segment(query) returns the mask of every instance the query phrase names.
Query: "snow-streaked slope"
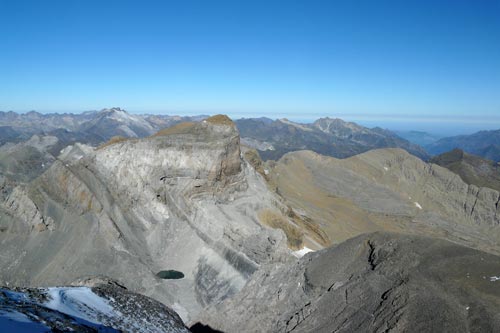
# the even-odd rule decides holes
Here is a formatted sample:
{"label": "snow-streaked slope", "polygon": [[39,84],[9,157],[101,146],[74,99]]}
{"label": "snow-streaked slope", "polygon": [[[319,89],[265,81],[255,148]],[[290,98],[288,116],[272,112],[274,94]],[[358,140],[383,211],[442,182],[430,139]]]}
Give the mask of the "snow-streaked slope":
{"label": "snow-streaked slope", "polygon": [[98,316],[116,316],[113,312],[113,308],[109,305],[108,301],[92,292],[91,288],[85,287],[54,287],[48,289],[48,295],[50,300],[43,304],[48,308],[74,317],[78,317],[94,323],[100,323]]}
{"label": "snow-streaked slope", "polygon": [[142,333],[157,332],[188,332],[177,314],[163,305],[159,303],[141,295],[130,293],[124,289],[114,286],[104,285],[92,288],[86,287],[60,287],[33,289],[25,289],[18,291],[0,288],[0,332],[50,332],[55,330],[62,331],[91,332],[138,332]]}

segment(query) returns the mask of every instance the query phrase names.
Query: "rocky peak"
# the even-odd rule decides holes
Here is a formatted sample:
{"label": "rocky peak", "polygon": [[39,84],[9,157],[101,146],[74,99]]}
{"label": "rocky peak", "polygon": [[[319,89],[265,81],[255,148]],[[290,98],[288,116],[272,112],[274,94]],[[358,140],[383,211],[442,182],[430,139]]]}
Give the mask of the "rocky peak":
{"label": "rocky peak", "polygon": [[110,108],[105,108],[100,111],[100,113],[104,113],[121,112],[126,112],[125,110],[120,108],[121,107],[114,107]]}
{"label": "rocky peak", "polygon": [[170,128],[165,129],[148,138],[139,141],[121,140],[98,151],[95,158],[102,165],[119,175],[123,172],[129,172],[130,167],[134,167],[136,173],[149,178],[153,175],[159,178],[173,174],[177,176],[188,176],[198,179],[197,186],[203,179],[210,182],[217,181],[226,181],[228,177],[239,175],[241,170],[240,143],[239,134],[234,123],[226,116],[219,115],[208,118],[200,123],[182,123]]}
{"label": "rocky peak", "polygon": [[205,122],[213,125],[228,126],[234,128],[236,127],[234,122],[226,115],[219,114],[207,118],[206,120],[205,118]]}
{"label": "rocky peak", "polygon": [[102,143],[114,136],[133,137],[144,137],[152,134],[156,131],[153,126],[141,116],[128,113],[128,112],[118,107],[101,110],[94,118],[84,123],[80,126],[79,130],[85,133],[102,139]]}
{"label": "rocky peak", "polygon": [[118,107],[114,107],[109,109],[104,109],[99,112],[100,117],[107,117],[112,118],[116,120],[123,120],[132,121],[130,120],[138,121],[138,120],[142,121],[142,118],[132,115],[125,110]]}
{"label": "rocky peak", "polygon": [[[0,235],[13,242],[8,254],[0,259],[0,266],[7,267],[4,262],[20,256],[26,246],[40,248],[38,257],[25,257],[19,265],[13,265],[1,272],[0,279],[14,283],[33,284],[32,276],[36,276],[40,283],[68,284],[83,276],[105,275],[121,281],[127,288],[149,295],[171,306],[186,320],[193,319],[202,307],[227,297],[241,289],[250,276],[262,264],[273,260],[284,261],[291,259],[286,236],[282,231],[269,228],[262,224],[259,212],[270,211],[282,217],[286,223],[294,223],[281,213],[285,209],[263,179],[241,156],[238,130],[227,116],[215,116],[198,123],[183,123],[142,139],[134,138],[116,140],[108,145],[89,151],[87,146],[68,148],[48,170],[9,201],[8,213],[15,217]],[[157,272],[174,270],[182,273],[185,277],[178,281],[161,280]],[[33,225],[47,225],[45,232],[30,232]],[[27,219],[23,233],[15,232],[14,227]],[[25,277],[17,273],[28,268],[32,275]],[[72,257],[65,255],[69,249],[78,255]],[[26,280],[13,280],[13,276],[20,276]],[[38,213],[36,220],[27,220]],[[47,270],[48,265],[55,269]]]}
{"label": "rocky peak", "polygon": [[326,133],[335,134],[339,134],[343,132],[364,132],[365,128],[355,123],[351,122],[347,122],[341,119],[337,118],[331,118],[327,117],[325,118],[321,118],[317,120],[313,123],[313,126],[322,131]]}
{"label": "rocky peak", "polygon": [[120,108],[121,107],[114,107],[112,108],[105,108],[98,112],[98,118],[103,117],[114,117],[112,116],[119,117],[125,117],[123,116],[130,117],[136,117],[134,116],[133,116],[125,110]]}
{"label": "rocky peak", "polygon": [[32,110],[26,113],[26,115],[30,117],[41,117],[42,115],[42,114],[34,110]]}

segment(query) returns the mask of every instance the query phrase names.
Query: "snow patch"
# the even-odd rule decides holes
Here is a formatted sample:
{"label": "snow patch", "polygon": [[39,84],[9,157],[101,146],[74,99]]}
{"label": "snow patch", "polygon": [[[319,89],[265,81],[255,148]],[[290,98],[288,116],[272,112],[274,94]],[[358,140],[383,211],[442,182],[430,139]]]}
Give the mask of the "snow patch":
{"label": "snow patch", "polygon": [[420,209],[422,209],[422,207],[418,202],[414,202],[415,206]]}
{"label": "snow patch", "polygon": [[292,253],[295,257],[300,258],[302,257],[306,254],[310,252],[314,252],[315,251],[307,247],[303,247],[303,248],[297,251],[293,251]]}
{"label": "snow patch", "polygon": [[7,298],[16,302],[23,302],[28,301],[28,298],[26,297],[24,293],[1,289],[1,291]]}
{"label": "snow patch", "polygon": [[48,289],[48,294],[51,298],[48,302],[44,304],[47,308],[75,317],[84,319],[90,322],[97,324],[102,323],[97,319],[98,315],[104,314],[109,316],[113,316],[113,309],[106,300],[93,293],[91,289],[87,287],[55,287]]}
{"label": "snow patch", "polygon": [[28,317],[24,314],[16,311],[4,311],[0,310],[0,332],[23,332],[44,333],[49,331],[49,328],[41,323],[35,322]]}
{"label": "snow patch", "polygon": [[28,318],[25,314],[18,312],[12,311],[0,311],[0,314],[1,316],[11,320],[23,323],[32,323],[33,321]]}

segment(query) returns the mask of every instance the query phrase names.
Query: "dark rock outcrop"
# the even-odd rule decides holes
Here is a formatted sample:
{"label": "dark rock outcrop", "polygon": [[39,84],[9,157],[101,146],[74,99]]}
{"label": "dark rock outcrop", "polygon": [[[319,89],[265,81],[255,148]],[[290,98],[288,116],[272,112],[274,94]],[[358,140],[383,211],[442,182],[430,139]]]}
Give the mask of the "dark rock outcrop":
{"label": "dark rock outcrop", "polygon": [[458,149],[453,150],[434,157],[430,161],[430,162],[444,167],[457,174],[467,183],[482,187],[488,187],[500,191],[500,164],[471,154],[466,153],[462,150]]}
{"label": "dark rock outcrop", "polygon": [[87,287],[18,288],[13,290],[5,287],[0,288],[0,330],[7,332],[58,332],[67,332],[71,331],[92,333],[107,332],[154,333],[158,332],[173,333],[188,333],[188,330],[177,313],[159,302],[139,294],[133,293],[115,284],[99,284],[91,288]]}
{"label": "dark rock outcrop", "polygon": [[203,316],[202,324],[227,332],[464,332],[494,332],[500,330],[500,290],[497,285],[500,281],[500,258],[495,256],[440,240],[422,237],[383,233],[374,233],[353,238],[337,246],[307,255],[297,263],[265,268],[258,272],[239,294],[207,310]]}

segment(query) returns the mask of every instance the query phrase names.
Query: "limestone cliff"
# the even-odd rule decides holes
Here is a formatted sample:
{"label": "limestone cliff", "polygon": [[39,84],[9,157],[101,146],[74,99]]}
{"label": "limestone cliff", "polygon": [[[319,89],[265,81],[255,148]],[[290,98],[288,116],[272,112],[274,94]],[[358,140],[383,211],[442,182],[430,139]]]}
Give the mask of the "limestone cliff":
{"label": "limestone cliff", "polygon": [[[238,131],[228,117],[218,116],[172,131],[163,131],[149,138],[124,140],[92,150],[80,145],[65,150],[48,170],[24,188],[17,188],[1,207],[7,214],[0,214],[0,239],[2,248],[0,282],[22,285],[38,286],[67,284],[86,276],[104,275],[118,280],[132,290],[151,296],[172,307],[186,320],[193,319],[203,306],[223,299],[239,291],[259,266],[272,261],[289,261],[290,255],[283,232],[262,226],[258,218],[258,212],[269,209],[279,215],[284,210],[278,198],[268,189],[263,177],[250,166],[241,156]],[[162,280],[155,275],[162,270],[175,270],[183,273],[185,278],[177,280]],[[20,233],[18,225],[37,226],[43,224],[45,228],[26,227]]]}

